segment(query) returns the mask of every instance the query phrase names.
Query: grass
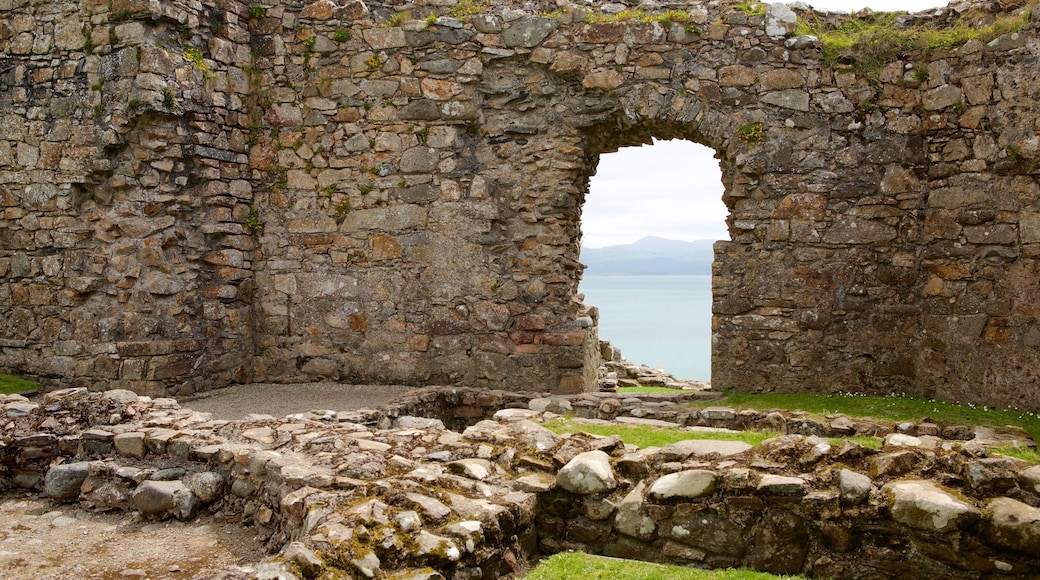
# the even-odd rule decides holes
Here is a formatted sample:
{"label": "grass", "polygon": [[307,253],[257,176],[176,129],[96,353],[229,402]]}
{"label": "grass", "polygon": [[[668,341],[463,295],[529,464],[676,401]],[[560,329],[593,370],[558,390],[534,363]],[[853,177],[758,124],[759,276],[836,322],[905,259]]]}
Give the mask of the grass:
{"label": "grass", "polygon": [[1034,449],[1024,449],[1012,447],[993,448],[991,452],[1012,457],[1026,461],[1036,463],[1040,463],[1040,452]]}
{"label": "grass", "polygon": [[972,39],[988,42],[1004,34],[1019,31],[1029,20],[1039,1],[1033,0],[1018,14],[1005,14],[992,19],[981,4],[962,14],[954,22],[944,25],[931,25],[927,21],[911,27],[898,27],[897,22],[902,12],[877,12],[845,16],[835,25],[818,19],[808,20],[799,17],[795,32],[799,35],[812,35],[817,37],[823,50],[824,61],[831,67],[850,66],[855,69],[875,72],[885,65],[907,53],[957,47]]}
{"label": "grass", "polygon": [[0,373],[0,394],[10,394],[33,390],[37,390],[42,387],[39,383],[14,376]]}
{"label": "grass", "polygon": [[723,441],[742,441],[756,446],[765,440],[780,435],[774,432],[743,431],[734,433],[718,432],[685,431],[681,429],[616,423],[608,424],[595,424],[576,421],[572,419],[555,419],[542,425],[558,434],[580,432],[603,436],[619,435],[626,444],[636,445],[641,448],[662,446],[688,439],[703,439]]}
{"label": "grass", "polygon": [[593,556],[578,552],[564,552],[543,560],[524,580],[557,580],[579,578],[586,580],[654,580],[666,578],[670,580],[770,580],[803,578],[799,576],[777,576],[772,574],[742,570],[702,570],[642,562]]}
{"label": "grass", "polygon": [[822,415],[839,413],[854,417],[867,417],[895,421],[919,421],[926,418],[936,421],[971,426],[989,426],[993,427],[1012,426],[1022,428],[1036,441],[1040,441],[1040,417],[1035,414],[956,404],[919,398],[899,396],[877,397],[853,395],[825,395],[768,393],[760,394],[728,393],[720,400],[688,403],[698,407],[723,405],[732,407],[765,410],[773,408],[804,411],[811,414]]}

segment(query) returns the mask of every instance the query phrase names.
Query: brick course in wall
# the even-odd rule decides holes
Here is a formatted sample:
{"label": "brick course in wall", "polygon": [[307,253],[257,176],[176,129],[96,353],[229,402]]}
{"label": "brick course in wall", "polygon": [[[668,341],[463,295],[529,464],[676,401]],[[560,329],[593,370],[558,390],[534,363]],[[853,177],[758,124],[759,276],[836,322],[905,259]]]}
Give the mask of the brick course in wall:
{"label": "brick course in wall", "polygon": [[[94,389],[125,388],[151,395],[182,395],[247,380],[434,383],[578,393],[595,387],[596,319],[574,298],[582,269],[579,259],[581,206],[600,154],[652,139],[685,138],[715,149],[722,171],[731,240],[716,244],[712,384],[721,389],[917,394],[974,403],[1038,410],[1040,194],[1038,181],[1037,16],[1026,13],[1021,31],[949,48],[899,55],[876,69],[826,64],[818,43],[794,36],[793,14],[778,7],[751,16],[729,4],[672,3],[688,21],[584,21],[580,7],[545,3],[305,2],[0,2],[0,256],[0,368]],[[890,26],[950,25],[960,13],[977,14],[977,27],[1029,5],[995,8],[969,4],[897,20]]]}

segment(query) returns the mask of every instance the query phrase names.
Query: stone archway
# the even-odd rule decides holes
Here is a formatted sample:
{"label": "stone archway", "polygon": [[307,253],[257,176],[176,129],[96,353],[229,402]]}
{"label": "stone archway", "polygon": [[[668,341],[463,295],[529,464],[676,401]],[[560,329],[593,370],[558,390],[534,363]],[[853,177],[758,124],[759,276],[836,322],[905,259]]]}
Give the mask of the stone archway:
{"label": "stone archway", "polygon": [[[18,314],[4,323],[0,366],[40,377],[72,373],[74,382],[95,388],[128,387],[147,393],[186,393],[242,379],[439,383],[567,392],[592,389],[597,334],[574,299],[580,267],[576,243],[580,204],[597,155],[621,145],[678,136],[718,151],[733,238],[716,249],[714,383],[722,389],[899,392],[1035,410],[1040,358],[1037,145],[1036,19],[1025,6],[1007,9],[1022,30],[949,48],[895,54],[877,70],[828,61],[820,44],[793,35],[797,14],[779,6],[762,15],[731,5],[677,4],[675,12],[647,13],[468,2],[451,6],[320,0],[312,3],[228,8],[209,2],[85,7],[71,1],[12,6],[0,32],[0,126],[13,128],[0,141],[0,198],[5,208],[0,264],[5,276],[0,302]],[[157,176],[149,186],[120,182],[129,191],[118,203],[81,212],[60,200],[107,196],[95,176],[108,170],[113,149]],[[153,319],[133,345],[106,335],[98,320],[71,314],[85,303],[95,312],[133,310]],[[892,26],[952,26],[958,15],[939,11]],[[180,293],[162,295],[141,281],[177,276]],[[186,130],[171,140],[152,129],[169,117]],[[139,224],[112,239],[103,225],[129,220]],[[837,23],[838,15],[800,15]]]}

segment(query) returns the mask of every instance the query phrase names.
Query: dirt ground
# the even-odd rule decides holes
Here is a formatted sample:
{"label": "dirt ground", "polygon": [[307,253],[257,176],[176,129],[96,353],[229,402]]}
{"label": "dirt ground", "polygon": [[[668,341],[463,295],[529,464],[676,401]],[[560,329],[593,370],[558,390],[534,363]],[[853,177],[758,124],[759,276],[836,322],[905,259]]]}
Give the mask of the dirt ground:
{"label": "dirt ground", "polygon": [[287,384],[260,384],[238,385],[204,393],[194,398],[182,400],[180,405],[197,411],[213,413],[213,419],[238,420],[251,413],[269,414],[280,419],[286,415],[314,410],[327,410],[340,411],[378,407],[406,393],[410,387],[379,385],[354,385],[327,382],[321,383]]}
{"label": "dirt ground", "polygon": [[134,514],[87,512],[76,503],[60,504],[26,494],[5,496],[0,502],[0,578],[10,579],[43,580],[91,579],[104,580],[189,579],[209,571],[258,562],[265,557],[262,545],[252,537],[248,528],[221,522],[210,515],[187,523],[173,521],[155,522],[141,521]]}
{"label": "dirt ground", "polygon": [[[0,579],[49,580],[86,579],[109,580],[185,579],[207,576],[206,572],[259,562],[265,558],[263,547],[253,536],[250,528],[223,522],[219,517],[207,516],[185,523],[175,521],[149,522],[132,513],[98,513],[85,510],[77,503],[62,504],[28,493],[0,496]],[[329,383],[312,383],[289,385],[261,384],[231,386],[180,403],[185,407],[213,414],[214,419],[238,420],[251,413],[269,414],[277,417],[316,409],[336,411],[378,407],[406,392],[408,387],[352,385]]]}

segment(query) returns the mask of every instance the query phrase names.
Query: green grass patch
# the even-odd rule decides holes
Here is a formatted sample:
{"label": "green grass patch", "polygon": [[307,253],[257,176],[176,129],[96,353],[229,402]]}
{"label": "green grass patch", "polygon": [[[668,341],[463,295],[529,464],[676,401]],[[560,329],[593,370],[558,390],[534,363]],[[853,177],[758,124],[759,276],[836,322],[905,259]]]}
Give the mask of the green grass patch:
{"label": "green grass patch", "polygon": [[864,447],[871,449],[880,449],[883,445],[883,441],[881,438],[870,436],[851,436],[849,437],[842,437],[828,438],[828,442],[832,445],[837,446],[846,441],[850,441]]}
{"label": "green grass patch", "polygon": [[0,373],[0,394],[9,394],[41,389],[41,385],[35,382],[10,375]]}
{"label": "green grass patch", "polygon": [[795,32],[799,35],[812,35],[818,37],[825,63],[833,67],[846,66],[866,72],[877,72],[885,65],[907,53],[957,47],[972,39],[988,42],[1004,34],[1019,31],[1028,21],[1038,2],[1034,0],[1016,14],[1005,14],[993,17],[984,6],[978,4],[949,23],[933,23],[927,20],[917,21],[911,26],[904,26],[899,23],[901,12],[873,12],[843,16],[835,23],[812,17],[806,19],[799,17]]}
{"label": "green grass patch", "polygon": [[995,453],[1012,457],[1026,461],[1036,463],[1040,463],[1040,452],[1034,449],[1023,449],[1015,447],[1002,447],[990,450]]}
{"label": "green grass patch", "polygon": [[798,576],[777,576],[772,574],[742,570],[701,570],[628,560],[622,560],[589,555],[578,552],[567,552],[554,555],[544,560],[526,576],[524,580],[559,580],[580,578],[584,580],[653,580],[666,578],[670,580],[762,580],[799,579],[804,577]]}
{"label": "green grass patch", "polygon": [[635,445],[641,448],[652,447],[659,447],[687,439],[701,439],[725,441],[742,441],[754,446],[765,440],[780,435],[774,432],[743,431],[734,433],[690,431],[673,428],[616,423],[606,424],[598,424],[586,423],[569,419],[555,419],[542,425],[558,434],[582,432],[602,436],[618,435],[627,444]]}
{"label": "green grass patch", "polygon": [[839,413],[854,417],[866,417],[895,421],[919,421],[925,418],[941,422],[971,426],[989,426],[993,427],[1012,426],[1022,428],[1036,441],[1040,441],[1040,416],[1035,414],[962,405],[919,398],[898,396],[879,397],[852,395],[823,395],[767,393],[760,394],[726,393],[720,401],[691,401],[690,406],[702,407],[723,405],[738,408],[765,410],[772,409],[800,410],[811,414],[822,415]]}

